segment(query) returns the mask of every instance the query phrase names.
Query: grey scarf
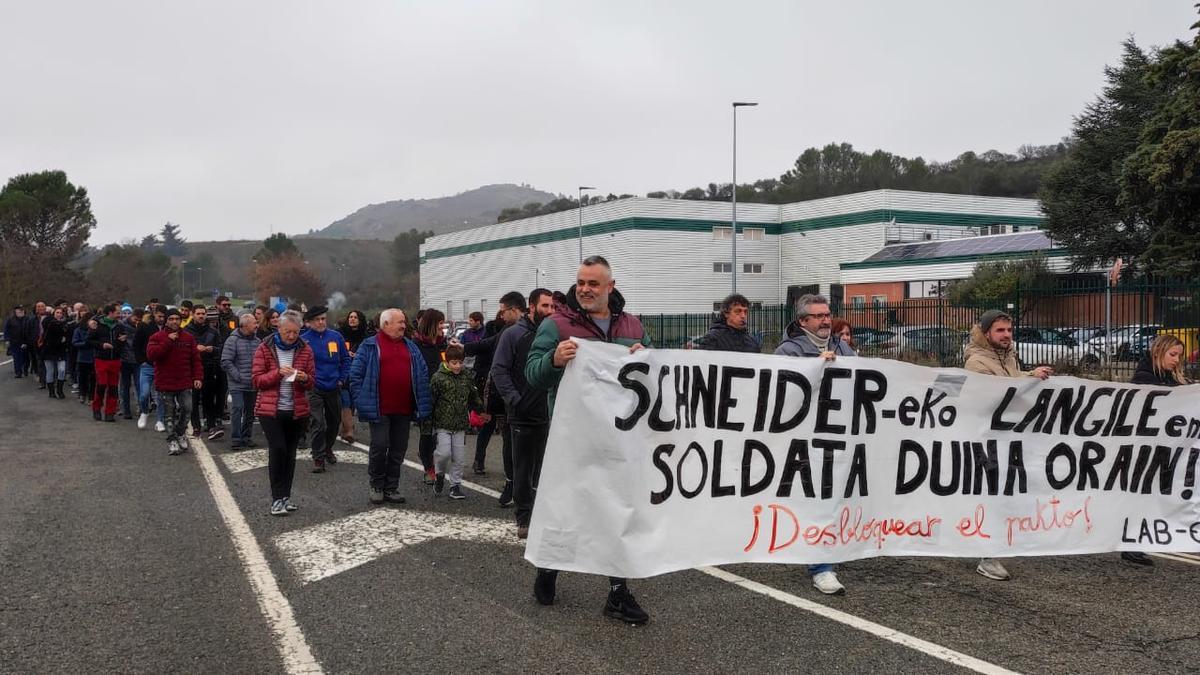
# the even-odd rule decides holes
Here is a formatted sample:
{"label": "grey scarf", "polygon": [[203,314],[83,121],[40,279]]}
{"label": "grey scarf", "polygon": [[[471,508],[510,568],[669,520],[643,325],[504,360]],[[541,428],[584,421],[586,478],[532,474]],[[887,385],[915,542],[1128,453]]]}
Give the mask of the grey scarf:
{"label": "grey scarf", "polygon": [[821,338],[817,335],[801,327],[802,332],[807,338],[821,353],[829,350],[830,337]]}

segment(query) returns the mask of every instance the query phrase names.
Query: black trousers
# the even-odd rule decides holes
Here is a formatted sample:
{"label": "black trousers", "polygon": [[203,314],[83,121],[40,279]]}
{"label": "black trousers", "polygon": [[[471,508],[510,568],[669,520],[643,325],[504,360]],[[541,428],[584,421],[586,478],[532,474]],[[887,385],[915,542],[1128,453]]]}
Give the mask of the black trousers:
{"label": "black trousers", "polygon": [[221,420],[217,402],[219,387],[218,375],[221,371],[217,368],[205,368],[204,372],[201,390],[194,393],[191,420],[193,431],[210,430],[219,425]]}
{"label": "black trousers", "polygon": [[512,478],[514,485],[515,519],[518,527],[528,527],[536,496],[537,485],[548,437],[549,426],[544,424],[534,425],[514,424],[510,423],[508,427],[511,438],[513,467]]}
{"label": "black trousers", "polygon": [[82,399],[89,402],[92,400],[94,393],[93,389],[94,385],[94,364],[90,362],[79,362],[76,367],[76,374],[79,387],[79,393]]}
{"label": "black trousers", "polygon": [[291,411],[279,411],[275,417],[260,417],[259,421],[268,443],[268,469],[271,488],[272,500],[290,497],[295,472],[297,448],[302,431],[302,420],[295,419]]}
{"label": "black trousers", "polygon": [[323,391],[312,389],[307,394],[311,412],[309,426],[309,431],[311,435],[311,455],[314,460],[324,460],[333,454],[333,448],[340,427],[341,413],[341,400],[339,390]]}
{"label": "black trousers", "polygon": [[436,447],[436,436],[431,432],[428,434],[424,433],[424,428],[419,438],[418,455],[424,469],[427,471],[434,467],[433,458]]}
{"label": "black trousers", "polygon": [[370,441],[368,455],[368,474],[371,488],[389,492],[398,492],[401,473],[408,446],[411,417],[406,415],[381,415],[379,421],[370,423]]}

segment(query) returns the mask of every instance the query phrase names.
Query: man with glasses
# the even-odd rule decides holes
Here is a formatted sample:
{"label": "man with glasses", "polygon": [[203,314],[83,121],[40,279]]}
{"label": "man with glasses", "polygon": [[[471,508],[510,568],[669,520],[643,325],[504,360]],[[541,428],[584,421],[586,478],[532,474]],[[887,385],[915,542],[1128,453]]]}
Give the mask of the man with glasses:
{"label": "man with glasses", "polygon": [[[796,302],[796,319],[785,329],[786,337],[774,352],[778,355],[821,358],[832,362],[838,356],[855,356],[854,350],[832,334],[831,314],[828,299],[823,295],[805,294]],[[831,564],[816,564],[808,567],[814,587],[823,594],[834,595],[844,594],[845,590]]]}
{"label": "man with glasses", "polygon": [[[217,318],[218,344],[223,345],[238,328],[238,319],[232,310],[232,302],[227,296],[221,295],[216,298],[216,314]],[[228,419],[229,415],[226,405],[228,390],[228,381],[227,376],[223,369],[218,368],[215,385],[216,417],[218,428],[222,426],[224,420]]]}

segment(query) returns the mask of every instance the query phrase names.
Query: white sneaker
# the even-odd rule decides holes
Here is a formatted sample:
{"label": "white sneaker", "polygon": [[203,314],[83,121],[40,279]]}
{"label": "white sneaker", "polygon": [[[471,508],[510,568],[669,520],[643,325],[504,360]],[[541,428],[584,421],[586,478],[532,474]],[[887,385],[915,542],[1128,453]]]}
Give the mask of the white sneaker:
{"label": "white sneaker", "polygon": [[270,515],[275,516],[284,516],[288,515],[287,504],[287,500],[283,499],[277,499],[273,501],[270,511]]}
{"label": "white sneaker", "polygon": [[137,427],[139,430],[143,430],[146,428],[149,418],[148,413],[143,413],[139,415],[137,423]]}
{"label": "white sneaker", "polygon": [[168,444],[168,455],[178,455],[182,453],[179,443],[175,440],[171,440]]}
{"label": "white sneaker", "polygon": [[155,425],[155,431],[162,433],[166,431],[166,427],[162,421],[157,421]]}
{"label": "white sneaker", "polygon": [[178,444],[182,450],[186,450],[190,449],[190,444],[186,433],[178,438]]}
{"label": "white sneaker", "polygon": [[1000,581],[1004,581],[1009,580],[1010,576],[1008,572],[1005,568],[998,560],[985,558],[980,560],[976,570],[977,573],[989,579]]}
{"label": "white sneaker", "polygon": [[839,581],[834,571],[825,571],[817,574],[812,577],[813,586],[819,591],[824,594],[831,595],[839,595],[845,593],[845,588]]}

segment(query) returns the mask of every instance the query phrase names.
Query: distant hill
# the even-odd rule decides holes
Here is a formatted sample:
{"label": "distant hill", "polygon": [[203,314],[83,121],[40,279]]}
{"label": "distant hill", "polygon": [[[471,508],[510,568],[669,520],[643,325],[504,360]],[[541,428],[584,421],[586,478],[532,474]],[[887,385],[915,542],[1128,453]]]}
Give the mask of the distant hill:
{"label": "distant hill", "polygon": [[523,185],[507,184],[485,185],[453,196],[431,199],[400,200],[368,205],[320,230],[303,236],[317,238],[362,239],[391,240],[398,234],[413,229],[433,231],[437,235],[495,223],[502,209],[521,206],[533,202],[546,203],[556,199],[555,195]]}

